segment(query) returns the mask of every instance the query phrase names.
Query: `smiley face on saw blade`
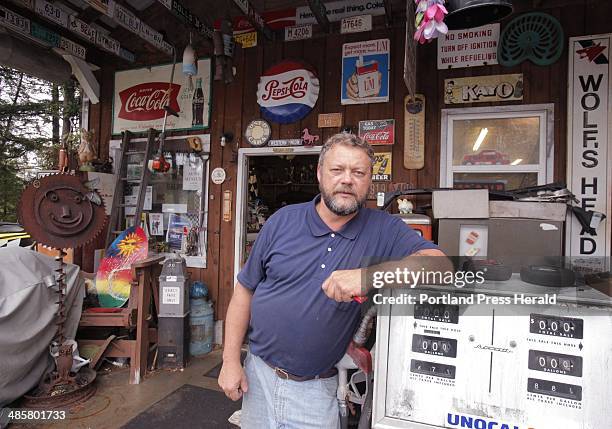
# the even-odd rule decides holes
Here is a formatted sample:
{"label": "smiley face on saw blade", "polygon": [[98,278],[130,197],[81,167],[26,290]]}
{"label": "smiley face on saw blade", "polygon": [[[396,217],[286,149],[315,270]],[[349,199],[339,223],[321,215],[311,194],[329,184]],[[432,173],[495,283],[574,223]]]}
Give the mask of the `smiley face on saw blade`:
{"label": "smiley face on saw blade", "polygon": [[38,241],[43,244],[54,247],[78,247],[93,239],[100,231],[104,225],[106,216],[102,204],[96,204],[97,199],[90,197],[94,194],[86,188],[76,176],[62,175],[43,177],[25,189],[20,202],[19,213],[20,220],[25,229]]}

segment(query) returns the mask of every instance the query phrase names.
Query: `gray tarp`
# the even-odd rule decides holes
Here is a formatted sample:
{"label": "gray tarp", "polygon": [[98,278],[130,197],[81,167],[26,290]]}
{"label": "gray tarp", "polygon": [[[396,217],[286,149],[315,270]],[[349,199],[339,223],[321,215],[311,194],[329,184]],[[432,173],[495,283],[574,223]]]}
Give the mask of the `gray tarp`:
{"label": "gray tarp", "polygon": [[[0,407],[12,402],[36,386],[44,374],[52,368],[52,359],[49,353],[49,346],[56,332],[57,286],[48,287],[49,280],[54,279],[55,271],[59,264],[52,258],[21,247],[0,248]],[[83,281],[79,275],[79,267],[67,263],[66,270],[67,294],[66,298],[67,320],[65,327],[65,334],[68,339],[74,339],[80,318],[85,290]],[[47,278],[47,284],[42,280]]]}

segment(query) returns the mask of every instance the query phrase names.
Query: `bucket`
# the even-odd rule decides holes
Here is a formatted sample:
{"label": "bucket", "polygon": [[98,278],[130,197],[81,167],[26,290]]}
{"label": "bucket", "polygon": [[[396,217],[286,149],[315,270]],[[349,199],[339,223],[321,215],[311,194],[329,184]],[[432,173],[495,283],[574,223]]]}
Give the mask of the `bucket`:
{"label": "bucket", "polygon": [[201,298],[192,298],[190,301],[191,308],[190,321],[190,331],[191,335],[190,342],[190,355],[197,356],[209,353],[212,349],[214,328],[214,310],[211,302]]}

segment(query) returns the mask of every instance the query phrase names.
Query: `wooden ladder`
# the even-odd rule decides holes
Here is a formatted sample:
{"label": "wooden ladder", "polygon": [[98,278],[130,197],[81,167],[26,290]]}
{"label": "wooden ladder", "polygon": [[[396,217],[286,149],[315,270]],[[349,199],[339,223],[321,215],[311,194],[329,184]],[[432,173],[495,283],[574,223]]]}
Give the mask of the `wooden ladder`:
{"label": "wooden ladder", "polygon": [[[105,249],[107,249],[114,239],[124,231],[123,222],[126,207],[135,207],[134,225],[138,226],[140,223],[146,192],[151,173],[148,167],[148,161],[152,158],[156,139],[157,131],[151,128],[148,132],[147,138],[144,150],[136,150],[132,149],[132,143],[133,134],[127,130],[122,133],[122,139],[119,163],[119,167],[116,171],[115,176],[115,189],[113,197],[111,214],[105,244]],[[134,154],[143,154],[144,156],[140,178],[137,180],[128,180],[127,172],[128,158]],[[126,186],[128,182],[138,183],[139,185],[136,204],[126,204],[124,199]]]}

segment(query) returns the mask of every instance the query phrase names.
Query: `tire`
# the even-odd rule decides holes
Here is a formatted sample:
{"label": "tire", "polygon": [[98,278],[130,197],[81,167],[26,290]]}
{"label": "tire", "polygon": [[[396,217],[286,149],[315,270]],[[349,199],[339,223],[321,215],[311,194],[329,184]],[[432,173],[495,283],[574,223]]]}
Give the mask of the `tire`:
{"label": "tire", "polygon": [[572,287],[575,283],[575,273],[571,270],[559,267],[542,265],[532,265],[527,267],[522,267],[520,275],[522,281],[532,284],[551,287]]}

